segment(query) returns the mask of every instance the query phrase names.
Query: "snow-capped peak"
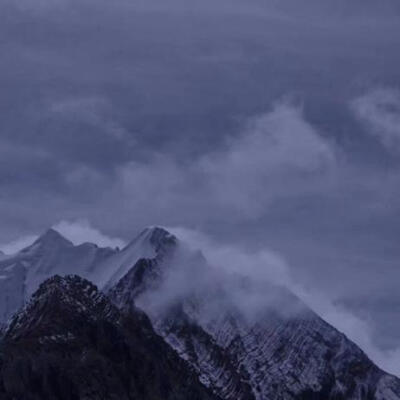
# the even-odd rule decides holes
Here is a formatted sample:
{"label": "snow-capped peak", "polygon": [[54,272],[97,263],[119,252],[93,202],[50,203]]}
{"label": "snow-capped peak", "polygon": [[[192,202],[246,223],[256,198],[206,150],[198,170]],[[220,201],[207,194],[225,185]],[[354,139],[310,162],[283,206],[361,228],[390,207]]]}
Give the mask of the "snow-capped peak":
{"label": "snow-capped peak", "polygon": [[169,232],[164,228],[160,226],[149,226],[142,231],[134,240],[127,245],[127,248],[133,245],[137,245],[137,243],[148,244],[152,246],[156,252],[160,249],[160,247],[166,244],[171,244],[177,241],[176,237]]}
{"label": "snow-capped peak", "polygon": [[48,244],[61,243],[65,245],[72,246],[73,246],[73,243],[67,239],[60,233],[56,230],[52,228],[50,228],[44,232],[34,243],[44,243]]}
{"label": "snow-capped peak", "polygon": [[29,246],[21,250],[19,253],[23,255],[35,251],[39,248],[46,249],[53,251],[56,249],[58,250],[63,248],[74,247],[73,243],[60,234],[60,233],[52,228],[50,228],[41,235]]}
{"label": "snow-capped peak", "polygon": [[176,243],[177,239],[164,228],[157,226],[152,226],[145,229],[121,251],[108,248],[101,248],[93,244],[87,243],[75,245],[56,230],[51,228],[42,234],[34,243],[12,256],[0,257],[0,322],[4,322],[16,309],[22,305],[45,279],[57,274],[61,276],[73,274],[77,274],[92,281],[101,288],[109,287],[119,281],[136,263],[141,258],[153,258],[158,255],[167,253]]}
{"label": "snow-capped peak", "polygon": [[30,296],[44,280],[56,274],[61,275],[77,274],[95,281],[96,269],[98,265],[116,253],[116,251],[109,248],[105,249],[92,245],[86,244],[75,246],[57,231],[53,229],[49,229],[37,239],[34,243],[13,255],[0,258],[0,323],[6,321]]}
{"label": "snow-capped peak", "polygon": [[158,256],[166,255],[177,243],[177,238],[165,229],[158,226],[152,226],[145,229],[120,252],[113,256],[111,260],[108,260],[97,268],[97,284],[102,288],[106,290],[116,284],[122,277],[126,275],[137,262],[141,259],[152,259]]}

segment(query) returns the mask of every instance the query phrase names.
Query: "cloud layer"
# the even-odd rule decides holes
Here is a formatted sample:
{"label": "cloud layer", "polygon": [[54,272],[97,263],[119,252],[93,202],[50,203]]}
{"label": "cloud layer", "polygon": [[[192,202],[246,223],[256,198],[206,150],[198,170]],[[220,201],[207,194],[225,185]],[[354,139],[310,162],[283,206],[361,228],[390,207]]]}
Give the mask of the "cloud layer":
{"label": "cloud layer", "polygon": [[174,207],[180,209],[177,216],[196,221],[198,212],[206,220],[234,218],[239,221],[258,218],[264,214],[272,202],[292,196],[306,196],[318,193],[330,178],[336,164],[336,151],[334,142],[323,137],[304,119],[300,108],[290,104],[278,103],[269,112],[252,118],[244,123],[243,130],[234,136],[228,138],[222,148],[209,153],[191,162],[180,164],[173,159],[157,153],[149,162],[131,162],[122,167],[119,172],[119,181],[114,190],[122,192],[132,215],[139,215],[141,210],[148,209],[155,214],[172,215]]}
{"label": "cloud layer", "polygon": [[[80,240],[100,240],[111,245],[130,240],[143,226],[157,224],[199,229],[233,247],[241,246],[251,253],[267,248],[285,256],[295,280],[308,288],[318,288],[348,311],[371,321],[373,343],[385,349],[395,348],[400,339],[400,299],[398,293],[400,249],[398,245],[400,180],[398,125],[399,113],[400,27],[399,0],[318,1],[272,0],[163,1],[89,0],[3,0],[0,5],[0,29],[2,58],[0,62],[0,244],[37,234],[60,221],[90,221],[88,226],[63,226]],[[106,233],[104,238],[90,226]]]}

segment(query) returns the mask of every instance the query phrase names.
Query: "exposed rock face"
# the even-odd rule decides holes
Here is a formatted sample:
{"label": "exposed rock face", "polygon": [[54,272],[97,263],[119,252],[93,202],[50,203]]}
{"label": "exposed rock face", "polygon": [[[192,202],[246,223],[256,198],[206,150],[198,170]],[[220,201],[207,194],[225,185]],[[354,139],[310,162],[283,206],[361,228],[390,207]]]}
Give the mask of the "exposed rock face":
{"label": "exposed rock face", "polygon": [[[400,384],[398,379],[385,373],[375,366],[357,346],[311,311],[293,295],[283,289],[273,287],[265,289],[277,291],[283,303],[292,304],[294,312],[285,314],[268,307],[255,318],[248,318],[236,304],[229,301],[231,294],[224,290],[222,283],[217,281],[206,290],[189,292],[154,311],[153,297],[161,292],[179,245],[178,241],[165,231],[159,230],[157,234],[158,250],[152,258],[139,260],[120,282],[111,289],[109,294],[114,302],[121,307],[138,303],[149,315],[157,332],[176,350],[181,357],[189,362],[198,373],[203,383],[224,399],[234,400],[294,400],[298,399],[325,400],[391,400],[400,399]],[[207,264],[203,258],[195,266],[204,268],[207,275]]]}
{"label": "exposed rock face", "polygon": [[60,277],[56,276],[42,283],[29,303],[13,318],[6,329],[0,348],[0,400],[11,400],[98,400],[102,399],[129,400],[137,399],[146,400],[217,400],[201,383],[185,362],[153,331],[150,321],[142,312],[133,307],[120,312],[92,283],[77,276]]}

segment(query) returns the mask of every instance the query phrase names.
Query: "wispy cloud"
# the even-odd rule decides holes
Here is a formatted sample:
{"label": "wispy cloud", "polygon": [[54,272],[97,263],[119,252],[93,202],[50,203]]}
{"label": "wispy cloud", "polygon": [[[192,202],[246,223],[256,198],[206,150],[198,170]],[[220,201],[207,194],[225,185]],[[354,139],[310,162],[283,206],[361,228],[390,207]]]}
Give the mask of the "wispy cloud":
{"label": "wispy cloud", "polygon": [[129,206],[137,208],[137,213],[146,208],[152,208],[156,214],[169,208],[177,208],[186,215],[200,212],[213,218],[225,218],[229,215],[234,218],[256,218],[263,214],[270,202],[296,193],[296,196],[308,195],[317,191],[329,181],[329,177],[335,168],[338,149],[332,141],[325,138],[311,125],[304,119],[301,109],[291,104],[279,103],[269,112],[251,119],[247,122],[239,135],[231,137],[222,148],[182,165],[163,155],[157,155],[148,163],[131,162],[120,169],[120,188],[125,199],[129,199]]}
{"label": "wispy cloud", "polygon": [[[364,350],[369,357],[383,369],[393,374],[400,375],[400,347],[384,351],[374,344],[372,328],[367,320],[362,319],[347,309],[336,305],[327,293],[320,291],[318,287],[306,288],[293,278],[293,268],[281,254],[266,248],[251,252],[245,250],[237,246],[233,247],[219,243],[201,232],[180,227],[169,228],[179,239],[193,251],[200,249],[211,265],[224,276],[225,281],[229,282],[229,276],[233,274],[247,278],[254,291],[241,291],[240,287],[230,284],[228,292],[233,301],[244,314],[257,317],[257,313],[270,307],[276,307],[279,312],[286,314],[301,311],[293,302],[287,301],[283,295],[271,296],[265,288],[272,284],[287,288],[326,321],[343,333]],[[208,284],[210,288],[215,282],[213,275],[200,279],[192,279],[197,269],[184,266],[183,268],[174,268],[173,283],[163,288],[164,293],[157,293],[164,298],[157,300],[165,305],[166,298],[173,299],[175,294],[181,294],[182,290],[195,292],[199,286],[204,285],[206,294]],[[204,275],[204,271],[198,272],[200,278]],[[207,308],[212,306],[207,303]]]}
{"label": "wispy cloud", "polygon": [[107,236],[99,230],[90,225],[90,223],[86,220],[67,221],[63,220],[65,221],[61,221],[52,227],[76,245],[81,244],[87,242],[96,244],[101,247],[113,247],[111,248],[119,247],[121,248],[125,246],[125,241],[119,238]]}
{"label": "wispy cloud", "polygon": [[387,89],[382,88],[373,90],[351,102],[351,106],[356,115],[364,125],[367,132],[376,137],[383,145],[387,150],[396,154],[400,154],[400,91],[395,89]]}
{"label": "wispy cloud", "polygon": [[16,239],[8,243],[6,243],[0,244],[0,249],[3,253],[7,255],[11,255],[16,253],[26,247],[30,245],[37,239],[37,235],[28,235]]}

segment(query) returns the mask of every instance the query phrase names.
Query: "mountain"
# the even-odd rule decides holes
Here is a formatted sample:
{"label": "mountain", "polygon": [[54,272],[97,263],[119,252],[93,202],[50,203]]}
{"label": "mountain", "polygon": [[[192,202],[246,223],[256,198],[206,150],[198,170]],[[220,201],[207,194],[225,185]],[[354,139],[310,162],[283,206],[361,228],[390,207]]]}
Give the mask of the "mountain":
{"label": "mountain", "polygon": [[[227,400],[365,400],[400,400],[400,380],[382,371],[370,361],[364,353],[341,333],[324,321],[292,294],[280,287],[265,286],[266,297],[260,297],[267,300],[262,307],[250,302],[251,308],[245,304],[258,289],[257,282],[250,282],[234,276],[220,276],[213,274],[204,257],[185,249],[175,237],[160,228],[152,231],[157,239],[157,249],[153,257],[140,259],[130,271],[109,291],[109,295],[115,304],[121,307],[137,304],[150,316],[155,330],[185,360],[189,362],[199,375],[201,381],[215,393]],[[254,304],[260,309],[252,314]],[[204,277],[212,276],[204,283]]]}
{"label": "mountain", "polygon": [[101,288],[112,286],[130,270],[141,257],[154,257],[157,246],[153,232],[155,228],[147,228],[135,239],[122,250],[107,248],[102,248],[90,243],[86,243],[76,246],[55,230],[50,229],[37,239],[32,245],[13,255],[0,258],[0,324],[5,323],[10,316],[24,304],[44,280],[56,274],[61,275],[76,274],[88,279]]}
{"label": "mountain", "polygon": [[[40,359],[40,370],[45,378],[55,367],[35,351],[45,344],[45,352],[53,351],[54,340],[63,355],[69,354],[69,344],[74,337],[80,337],[73,350],[77,353],[79,348],[97,354],[98,348],[78,329],[89,324],[89,331],[93,333],[92,318],[96,321],[111,318],[110,324],[120,329],[121,314],[127,314],[153,336],[156,331],[159,343],[175,350],[182,362],[197,374],[201,383],[217,396],[226,400],[400,400],[400,384],[398,379],[382,371],[353,343],[342,334],[323,320],[287,289],[268,283],[221,271],[210,265],[200,251],[193,251],[172,234],[160,227],[149,227],[122,250],[101,249],[91,244],[75,246],[52,229],[25,250],[0,261],[0,308],[3,316],[18,308],[41,281],[55,274],[78,274],[93,281],[110,299],[115,307],[96,291],[103,304],[101,318],[97,316],[97,306],[84,300],[63,280],[57,282],[58,292],[70,293],[62,302],[63,306],[49,318],[41,317],[49,310],[39,302],[34,307],[27,305],[6,331],[4,365],[18,359],[23,367],[19,376],[24,379],[31,374],[33,364],[26,365],[25,358],[35,364]],[[102,346],[109,344],[119,343],[113,335],[101,339]],[[99,359],[101,373],[110,360],[102,353]],[[124,354],[117,352],[111,362],[117,363]],[[5,375],[11,370],[2,368],[4,382],[9,382]],[[120,387],[120,381],[112,375],[112,382],[119,382],[114,388]],[[41,298],[41,288],[33,299]],[[91,373],[84,368],[81,376]],[[69,371],[67,364],[62,364],[62,369]],[[68,371],[65,379],[73,379]],[[49,280],[45,286],[51,292]],[[80,360],[73,358],[73,362],[79,364]],[[81,310],[85,318],[79,317]],[[58,361],[59,352],[54,357]],[[149,319],[139,309],[145,312]]]}
{"label": "mountain", "polygon": [[86,243],[76,246],[53,229],[49,229],[30,246],[13,255],[0,259],[0,323],[4,323],[12,314],[24,304],[44,280],[54,275],[78,274],[91,279],[96,276],[96,267],[116,253],[116,250],[108,248],[100,248],[94,244]]}
{"label": "mountain", "polygon": [[121,312],[90,282],[77,276],[55,276],[42,283],[27,305],[13,317],[6,330],[0,346],[0,400],[98,400],[103,399],[114,400],[218,400],[201,383],[185,362],[155,333],[147,317],[133,306]]}
{"label": "mountain", "polygon": [[150,259],[154,257],[166,247],[171,246],[176,239],[170,233],[158,227],[148,227],[141,232],[138,236],[123,249],[115,254],[110,259],[106,259],[96,266],[96,275],[94,279],[102,289],[107,290],[117,283],[122,277],[126,275],[136,263],[139,259],[146,258]]}

